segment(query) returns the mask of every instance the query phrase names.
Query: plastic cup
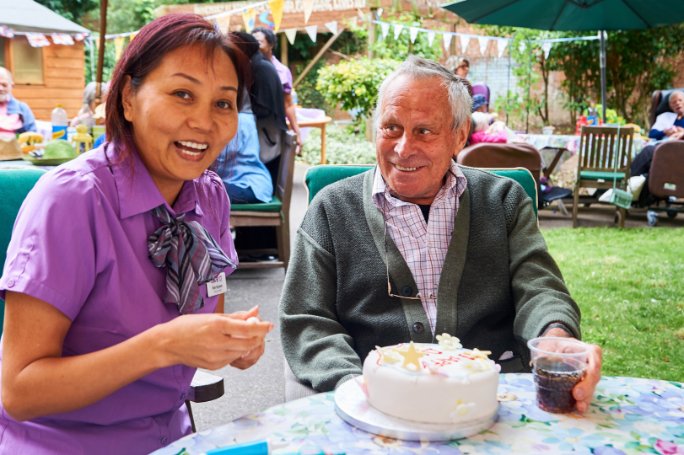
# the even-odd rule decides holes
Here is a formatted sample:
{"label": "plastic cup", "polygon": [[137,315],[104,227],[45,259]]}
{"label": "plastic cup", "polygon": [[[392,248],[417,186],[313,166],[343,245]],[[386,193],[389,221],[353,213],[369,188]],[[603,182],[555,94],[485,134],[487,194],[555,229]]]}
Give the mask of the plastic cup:
{"label": "plastic cup", "polygon": [[540,337],[527,341],[530,349],[536,393],[537,404],[542,410],[553,413],[568,413],[574,411],[576,402],[572,394],[572,389],[582,378],[586,367],[588,352],[588,345],[576,339],[560,337]]}
{"label": "plastic cup", "polygon": [[543,134],[546,135],[552,135],[555,129],[553,126],[544,126],[542,129]]}

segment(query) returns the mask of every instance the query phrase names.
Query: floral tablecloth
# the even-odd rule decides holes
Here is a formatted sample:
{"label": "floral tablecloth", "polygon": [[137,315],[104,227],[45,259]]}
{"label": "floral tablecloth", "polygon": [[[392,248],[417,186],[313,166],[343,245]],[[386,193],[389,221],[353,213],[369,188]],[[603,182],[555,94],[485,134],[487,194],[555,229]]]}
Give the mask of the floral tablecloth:
{"label": "floral tablecloth", "polygon": [[536,407],[533,380],[531,374],[502,374],[499,388],[501,403],[498,422],[489,429],[469,438],[442,443],[410,442],[376,436],[358,429],[344,422],[335,414],[333,393],[321,394],[275,406],[261,413],[244,417],[222,426],[186,437],[160,450],[154,454],[200,454],[210,450],[235,444],[267,439],[272,454],[468,454],[561,454],[565,453],[607,455],[642,453],[653,454],[684,454],[684,383],[621,377],[604,377],[599,384],[590,410],[584,417],[578,414],[558,415],[545,412]]}

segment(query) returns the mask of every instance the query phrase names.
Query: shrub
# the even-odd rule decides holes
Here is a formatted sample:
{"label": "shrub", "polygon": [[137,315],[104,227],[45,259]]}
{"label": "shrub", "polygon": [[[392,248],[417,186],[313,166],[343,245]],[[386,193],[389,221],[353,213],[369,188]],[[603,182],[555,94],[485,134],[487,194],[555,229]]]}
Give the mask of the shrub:
{"label": "shrub", "polygon": [[375,106],[378,90],[381,83],[398,65],[398,61],[387,59],[376,59],[361,58],[353,60],[343,61],[336,65],[320,68],[318,81],[316,87],[322,94],[329,105],[334,106],[341,105],[342,109],[349,111],[354,111],[356,121],[360,122],[365,118],[369,117]]}
{"label": "shrub", "polygon": [[[355,133],[348,127],[340,126],[331,124],[326,129],[326,158],[327,164],[374,164],[376,161],[374,145],[366,140],[363,135]],[[316,128],[312,128],[304,143],[301,160],[309,164],[314,165],[320,163],[320,129]]]}

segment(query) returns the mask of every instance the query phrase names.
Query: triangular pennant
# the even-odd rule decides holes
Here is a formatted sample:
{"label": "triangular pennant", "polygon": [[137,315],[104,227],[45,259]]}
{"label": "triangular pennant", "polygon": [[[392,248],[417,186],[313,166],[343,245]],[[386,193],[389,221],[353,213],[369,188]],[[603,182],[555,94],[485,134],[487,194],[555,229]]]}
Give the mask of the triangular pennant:
{"label": "triangular pennant", "polygon": [[498,39],[497,40],[497,49],[499,58],[501,58],[502,57],[507,46],[509,40],[504,38],[500,38]]}
{"label": "triangular pennant", "polygon": [[14,31],[10,28],[9,27],[4,25],[0,25],[0,35],[1,37],[10,38],[10,39],[14,37]]}
{"label": "triangular pennant", "polygon": [[325,23],[325,25],[333,34],[337,34],[338,32],[338,25],[337,21],[333,21]]}
{"label": "triangular pennant", "polygon": [[273,19],[274,27],[274,31],[278,30],[283,17],[284,0],[268,0],[268,6],[270,10]]}
{"label": "triangular pennant", "polygon": [[246,32],[250,33],[255,26],[256,14],[256,10],[253,8],[249,8],[243,12],[242,16]]}
{"label": "triangular pennant", "polygon": [[85,39],[86,35],[85,33],[78,33],[74,35],[73,34],[73,39],[78,42],[79,42]]}
{"label": "triangular pennant", "polygon": [[51,37],[53,43],[59,45],[74,45],[74,41],[71,35],[66,34],[62,33],[53,33],[52,32]]}
{"label": "triangular pennant", "polygon": [[317,30],[317,25],[313,25],[309,26],[306,26],[305,29],[309,37],[314,43],[316,42]]}
{"label": "triangular pennant", "polygon": [[482,56],[486,55],[487,45],[488,47],[489,42],[489,38],[484,36],[478,36],[477,39],[479,43],[480,52]]}
{"label": "triangular pennant", "polygon": [[290,44],[294,44],[297,32],[297,29],[285,29],[284,32]]}
{"label": "triangular pennant", "polygon": [[471,37],[467,35],[459,35],[459,40],[461,48],[459,52],[459,54],[465,54],[467,53]]}
{"label": "triangular pennant", "polygon": [[384,9],[382,8],[378,8],[376,11],[376,17],[379,18],[382,16]]}
{"label": "triangular pennant", "polygon": [[381,35],[383,40],[386,38],[389,32],[390,26],[390,24],[385,22],[381,22],[380,24],[381,30]]}
{"label": "triangular pennant", "polygon": [[314,0],[303,0],[302,5],[304,13],[304,20],[305,24],[307,24],[309,20],[312,13],[314,4]]}
{"label": "triangular pennant", "polygon": [[443,45],[448,54],[450,47],[453,36],[451,33],[444,33],[442,37],[443,39]]}
{"label": "triangular pennant", "polygon": [[394,24],[394,39],[397,40],[402,31],[404,26],[401,24]]}
{"label": "triangular pennant", "polygon": [[409,27],[409,32],[410,42],[413,43],[414,43],[417,37],[419,29],[414,27]]}
{"label": "triangular pennant", "polygon": [[118,36],[114,38],[115,60],[116,61],[118,61],[122,54],[124,46],[124,37],[122,36]]}
{"label": "triangular pennant", "polygon": [[138,32],[139,31],[134,31],[136,32],[132,32],[130,36],[129,43],[137,36]]}
{"label": "triangular pennant", "polygon": [[40,47],[50,46],[50,43],[48,39],[45,35],[41,33],[31,32],[27,32],[26,35],[28,41],[31,46],[35,48]]}
{"label": "triangular pennant", "polygon": [[526,51],[527,47],[526,43],[525,41],[521,41],[519,44],[518,49],[520,53],[524,53]]}
{"label": "triangular pennant", "polygon": [[552,43],[548,41],[544,41],[541,47],[544,53],[545,60],[546,59],[548,59],[550,51],[552,47]]}
{"label": "triangular pennant", "polygon": [[428,42],[430,47],[432,47],[435,37],[435,32],[433,31],[429,31],[427,32],[427,36]]}

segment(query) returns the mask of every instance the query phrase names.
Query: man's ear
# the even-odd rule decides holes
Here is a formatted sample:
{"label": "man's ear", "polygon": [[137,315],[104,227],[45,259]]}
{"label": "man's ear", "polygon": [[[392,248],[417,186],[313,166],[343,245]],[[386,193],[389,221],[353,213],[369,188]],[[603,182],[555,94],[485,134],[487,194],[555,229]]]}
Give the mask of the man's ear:
{"label": "man's ear", "polygon": [[125,78],[124,86],[122,92],[122,102],[124,117],[127,121],[132,122],[133,120],[133,101],[132,99],[134,95],[133,90],[131,78],[128,74]]}

